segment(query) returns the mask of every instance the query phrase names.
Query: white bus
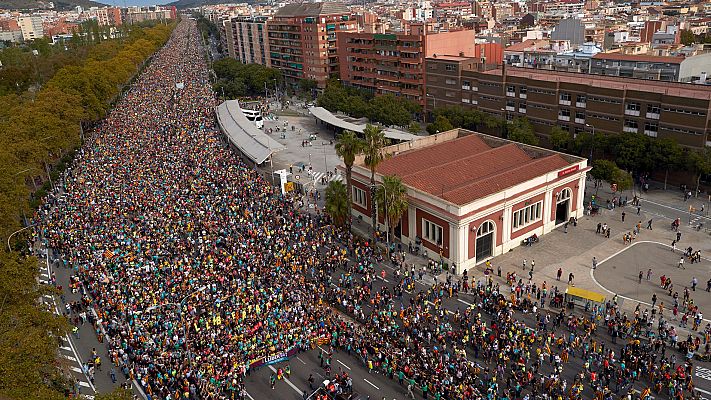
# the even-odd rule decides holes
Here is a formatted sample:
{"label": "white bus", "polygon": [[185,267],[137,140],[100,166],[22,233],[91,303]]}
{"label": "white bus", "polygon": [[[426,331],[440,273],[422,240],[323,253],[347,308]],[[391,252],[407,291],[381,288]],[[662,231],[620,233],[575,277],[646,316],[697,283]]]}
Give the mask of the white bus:
{"label": "white bus", "polygon": [[249,120],[255,123],[256,126],[260,129],[262,129],[264,125],[263,118],[260,111],[259,110],[241,109],[241,110],[247,118]]}

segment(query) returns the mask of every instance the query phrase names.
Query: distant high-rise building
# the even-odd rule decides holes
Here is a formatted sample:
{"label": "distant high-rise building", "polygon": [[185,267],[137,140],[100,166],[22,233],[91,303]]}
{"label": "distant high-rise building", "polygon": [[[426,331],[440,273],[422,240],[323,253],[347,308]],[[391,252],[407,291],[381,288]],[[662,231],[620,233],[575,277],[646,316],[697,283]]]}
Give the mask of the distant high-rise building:
{"label": "distant high-rise building", "polygon": [[234,58],[246,64],[254,63],[267,66],[271,66],[268,51],[269,42],[267,33],[266,22],[269,17],[261,16],[254,17],[240,16],[236,16],[223,21],[226,45],[229,57]]}
{"label": "distant high-rise building", "polygon": [[273,68],[280,69],[287,83],[295,85],[302,79],[315,80],[319,88],[324,88],[330,76],[337,75],[339,71],[336,33],[343,31],[356,31],[358,27],[356,17],[344,4],[336,2],[320,2],[316,3],[287,4],[276,12],[273,19],[267,22],[269,49],[269,62]]}
{"label": "distant high-rise building", "polygon": [[449,54],[475,56],[475,31],[465,30],[439,33],[435,32],[427,32],[427,25],[422,23],[411,23],[407,32],[385,32],[381,33],[365,32],[338,32],[339,50],[340,78],[346,84],[364,89],[376,94],[391,94],[404,97],[422,106],[425,106],[425,57]]}
{"label": "distant high-rise building", "polygon": [[43,29],[42,18],[38,16],[26,16],[18,18],[18,24],[22,33],[24,40],[32,40],[43,37],[44,33]]}

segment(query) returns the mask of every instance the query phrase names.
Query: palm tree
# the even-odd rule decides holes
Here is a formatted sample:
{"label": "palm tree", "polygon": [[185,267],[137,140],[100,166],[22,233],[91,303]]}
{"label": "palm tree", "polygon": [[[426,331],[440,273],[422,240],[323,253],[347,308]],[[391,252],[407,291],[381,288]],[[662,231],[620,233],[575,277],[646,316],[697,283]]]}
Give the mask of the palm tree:
{"label": "palm tree", "polygon": [[348,205],[348,211],[347,218],[350,227],[350,219],[352,203],[352,170],[356,155],[361,153],[361,152],[364,147],[364,141],[358,137],[355,132],[346,129],[340,136],[335,147],[337,155],[343,159],[346,171],[346,189]]}
{"label": "palm tree", "polygon": [[332,219],[336,225],[343,226],[349,214],[349,207],[348,198],[345,185],[339,181],[331,181],[325,191],[325,211]]}
{"label": "palm tree", "polygon": [[[387,143],[382,129],[369,123],[363,131],[365,140],[363,151],[364,155],[364,164],[369,167],[371,174],[371,185],[375,185],[375,171],[382,160],[383,162],[384,156],[382,149]],[[376,213],[377,207],[374,207],[372,213],[373,241],[376,242],[377,222],[377,218]]]}
{"label": "palm tree", "polygon": [[385,157],[381,149],[388,144],[383,131],[380,127],[368,124],[364,130],[365,143],[364,146],[363,151],[365,155],[364,162],[366,166],[368,166],[371,172],[371,184],[375,184],[375,171],[378,165],[383,161]]}
{"label": "palm tree", "polygon": [[382,213],[386,216],[391,237],[393,236],[395,228],[408,207],[407,190],[402,182],[401,178],[395,175],[383,176],[383,184],[378,188],[377,195],[378,212]]}

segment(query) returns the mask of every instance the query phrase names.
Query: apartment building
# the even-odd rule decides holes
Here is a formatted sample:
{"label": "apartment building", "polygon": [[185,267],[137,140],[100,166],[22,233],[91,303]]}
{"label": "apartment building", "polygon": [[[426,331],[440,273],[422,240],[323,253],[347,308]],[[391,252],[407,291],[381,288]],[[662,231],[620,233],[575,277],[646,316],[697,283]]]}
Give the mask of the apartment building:
{"label": "apartment building", "polygon": [[704,72],[708,72],[711,65],[711,52],[688,57],[679,56],[675,57],[625,54],[617,53],[599,53],[592,57],[590,72],[594,74],[675,82],[689,82],[695,80]]}
{"label": "apartment building", "polygon": [[258,64],[267,66],[271,66],[269,52],[269,41],[266,23],[269,17],[263,16],[237,16],[226,19],[223,23],[225,42],[229,57],[236,59],[246,64]]}
{"label": "apartment building", "polygon": [[280,8],[267,23],[269,50],[269,62],[273,68],[280,69],[287,83],[297,85],[301,79],[308,79],[316,81],[319,88],[324,88],[329,77],[337,75],[339,71],[338,60],[337,32],[344,31],[355,31],[359,27],[356,18],[344,4],[335,2],[321,2],[317,3],[288,4]]}
{"label": "apartment building", "polygon": [[18,18],[18,24],[21,31],[24,41],[31,40],[43,37],[44,33],[42,19],[40,16],[25,16]]}
{"label": "apartment building", "polygon": [[408,25],[408,31],[384,33],[350,32],[339,32],[337,36],[339,45],[338,52],[341,81],[345,84],[367,90],[375,94],[391,94],[404,97],[423,106],[425,92],[424,59],[435,54],[458,52],[467,56],[475,56],[475,32],[471,30],[444,32],[428,32],[426,23],[413,23]]}
{"label": "apartment building", "polygon": [[508,120],[518,117],[526,117],[533,125],[538,134],[547,135],[553,126],[559,126],[575,135],[584,131],[608,134],[642,133],[652,137],[671,137],[684,146],[700,148],[711,145],[711,86],[669,82],[652,81],[512,67],[482,70],[473,58],[438,56],[426,59],[427,108],[455,105],[477,109]]}

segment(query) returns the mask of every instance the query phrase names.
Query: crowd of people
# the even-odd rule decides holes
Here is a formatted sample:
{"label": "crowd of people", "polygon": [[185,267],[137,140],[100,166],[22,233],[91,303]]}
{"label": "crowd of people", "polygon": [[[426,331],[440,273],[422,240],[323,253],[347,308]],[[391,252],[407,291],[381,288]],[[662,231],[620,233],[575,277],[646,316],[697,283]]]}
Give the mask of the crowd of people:
{"label": "crowd of people", "polygon": [[[691,360],[676,361],[666,349],[666,338],[650,335],[656,318],[640,311],[629,317],[613,302],[587,310],[586,317],[574,317],[562,308],[549,311],[546,298],[559,298],[558,290],[529,283],[510,275],[509,294],[490,279],[479,282],[450,278],[422,289],[414,284],[425,272],[406,265],[397,253],[390,259],[396,269],[393,286],[384,285],[374,266],[384,259],[371,243],[332,227],[325,216],[298,211],[299,198],[281,194],[226,147],[215,125],[214,109],[216,105],[195,24],[187,19],[177,25],[172,37],[113,110],[88,138],[65,180],[63,191],[52,194],[40,213],[37,233],[66,268],[73,269],[73,283],[82,293],[82,303],[68,306],[68,313],[83,312],[91,305],[98,315],[91,320],[108,342],[112,362],[127,379],[136,379],[151,399],[244,399],[244,380],[255,360],[290,349],[307,350],[323,340],[332,348],[359,356],[369,372],[385,374],[403,386],[404,394],[441,399],[522,398],[581,398],[586,391],[603,400],[628,389],[637,381],[647,379],[650,389],[676,397],[692,393]],[[628,341],[618,353],[595,334],[597,327],[604,325],[613,341],[622,336]],[[464,292],[471,298],[471,306],[452,311],[443,304]],[[332,390],[353,389],[342,373],[332,381]],[[575,368],[575,378],[569,381],[562,376],[564,368]],[[668,332],[660,320],[657,332]],[[72,318],[77,325],[85,318]]]}

